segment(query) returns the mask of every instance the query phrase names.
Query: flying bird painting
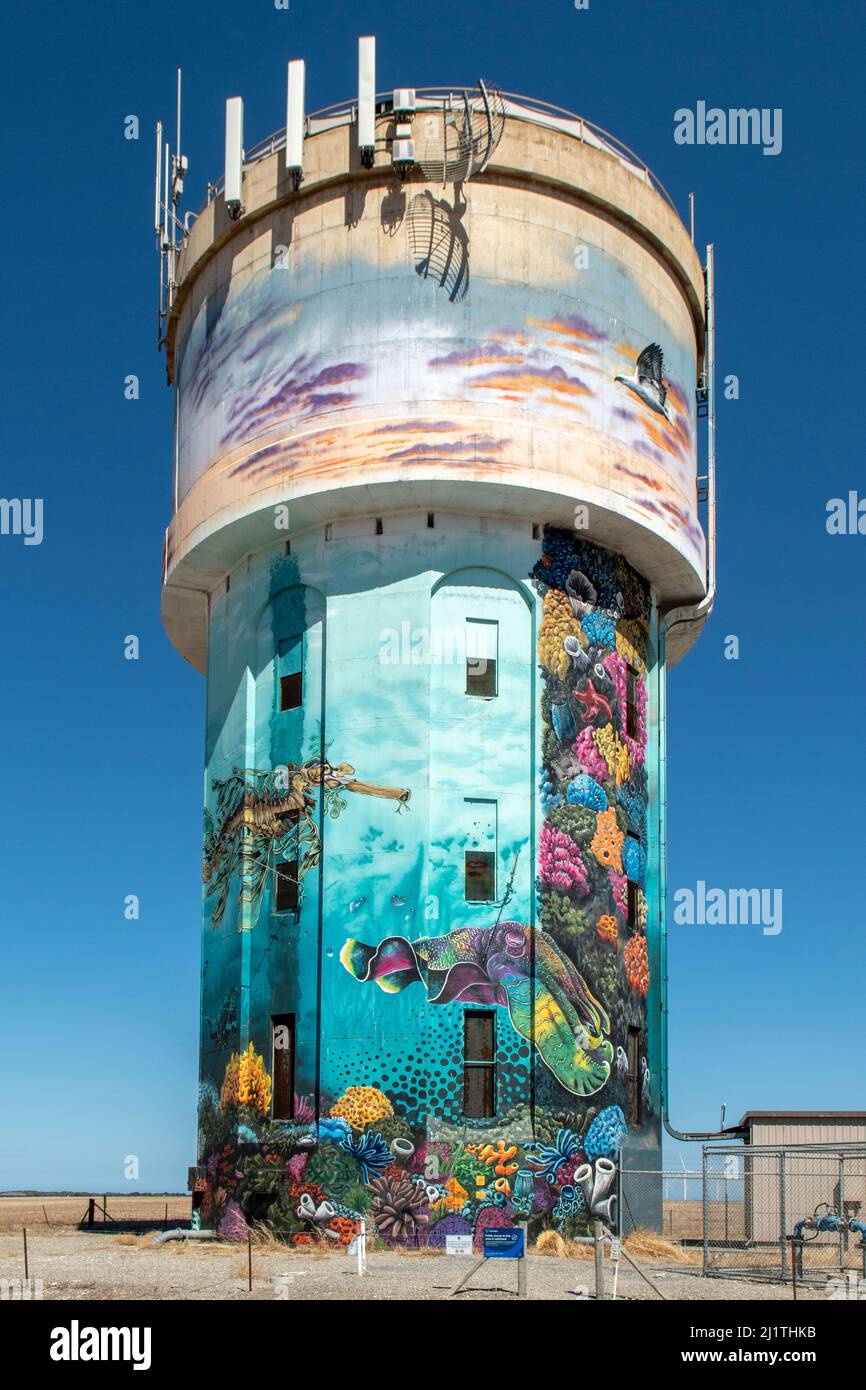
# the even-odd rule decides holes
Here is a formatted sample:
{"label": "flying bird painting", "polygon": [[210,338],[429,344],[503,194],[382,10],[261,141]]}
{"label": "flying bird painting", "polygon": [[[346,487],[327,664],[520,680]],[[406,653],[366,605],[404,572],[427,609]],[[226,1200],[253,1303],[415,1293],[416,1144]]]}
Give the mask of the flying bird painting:
{"label": "flying bird painting", "polygon": [[664,416],[669,421],[671,417],[666,403],[667,397],[667,389],[663,380],[664,361],[662,348],[658,343],[651,343],[638,356],[634,373],[631,377],[617,375],[614,381],[624,384],[655,412]]}

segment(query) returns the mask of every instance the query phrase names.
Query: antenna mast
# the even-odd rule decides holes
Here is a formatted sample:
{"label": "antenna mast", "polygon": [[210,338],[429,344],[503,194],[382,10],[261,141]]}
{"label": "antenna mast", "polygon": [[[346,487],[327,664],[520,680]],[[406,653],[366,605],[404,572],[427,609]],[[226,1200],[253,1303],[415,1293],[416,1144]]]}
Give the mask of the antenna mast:
{"label": "antenna mast", "polygon": [[188,161],[181,151],[182,70],[177,68],[176,120],[176,149],[173,155],[166,139],[162,121],[158,121],[156,127],[156,155],[154,229],[160,256],[157,348],[164,346],[167,319],[172,306],[176,284],[175,273],[177,251],[181,249],[187,232],[179,216],[179,205],[183,192]]}

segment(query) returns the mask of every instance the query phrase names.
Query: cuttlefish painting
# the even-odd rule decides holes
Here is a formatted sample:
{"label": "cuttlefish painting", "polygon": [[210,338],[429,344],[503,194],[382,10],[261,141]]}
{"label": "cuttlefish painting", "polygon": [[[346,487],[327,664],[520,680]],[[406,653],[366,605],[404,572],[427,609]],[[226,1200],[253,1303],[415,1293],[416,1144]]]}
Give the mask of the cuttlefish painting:
{"label": "cuttlefish painting", "polygon": [[516,922],[504,922],[491,927],[465,927],[439,937],[423,938],[412,942],[401,936],[386,937],[376,948],[349,938],[339,956],[346,969],[361,983],[375,981],[384,992],[395,993],[418,981],[425,986],[430,1003],[445,1004],[455,1002],[507,1007],[514,1030],[533,1045],[545,1064],[565,1089],[578,1096],[589,1096],[600,1090],[609,1079],[614,1053],[608,1037],[610,1019],[575,968],[544,932]]}

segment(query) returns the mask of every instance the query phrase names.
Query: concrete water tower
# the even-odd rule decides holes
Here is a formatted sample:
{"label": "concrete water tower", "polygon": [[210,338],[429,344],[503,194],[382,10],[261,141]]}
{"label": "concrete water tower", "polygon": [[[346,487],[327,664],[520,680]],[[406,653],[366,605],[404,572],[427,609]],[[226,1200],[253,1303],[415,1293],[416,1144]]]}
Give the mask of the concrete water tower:
{"label": "concrete water tower", "polygon": [[361,40],[357,100],[306,115],[303,63],[289,64],[286,130],[244,152],[242,100],[227,103],[225,178],[185,229],[177,205],[186,161],[158,144],[157,217],[164,262],[161,334],[175,399],[174,508],[165,541],[163,611],[170,640],[207,679],[198,1219],[232,1234],[263,1217],[293,1241],[349,1239],[359,1214],[386,1240],[436,1243],[524,1218],[562,1225],[581,1217],[601,1159],[659,1168],[663,1062],[660,936],[664,671],[697,639],[711,588],[697,498],[697,414],[712,403],[705,269],[665,190],[627,148],[580,117],[488,86],[375,93],[374,42]]}

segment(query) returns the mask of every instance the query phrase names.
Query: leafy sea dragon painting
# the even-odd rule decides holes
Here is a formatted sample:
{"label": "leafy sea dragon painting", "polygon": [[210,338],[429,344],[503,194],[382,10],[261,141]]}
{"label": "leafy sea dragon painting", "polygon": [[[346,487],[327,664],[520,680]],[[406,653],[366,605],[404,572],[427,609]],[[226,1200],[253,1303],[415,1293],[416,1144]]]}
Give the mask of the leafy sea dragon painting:
{"label": "leafy sea dragon painting", "polygon": [[203,877],[209,897],[215,897],[211,926],[218,928],[223,921],[233,874],[242,874],[242,895],[246,895],[257,911],[269,872],[278,860],[297,861],[297,883],[320,862],[322,849],[316,814],[318,809],[317,794],[323,798],[323,810],[335,821],[348,804],[343,792],[394,800],[400,812],[408,806],[412,792],[403,788],[381,786],[359,780],[348,762],[335,765],[318,757],[299,764],[292,763],[270,770],[233,768],[230,777],[212,782],[216,797],[215,817],[205,810]]}

